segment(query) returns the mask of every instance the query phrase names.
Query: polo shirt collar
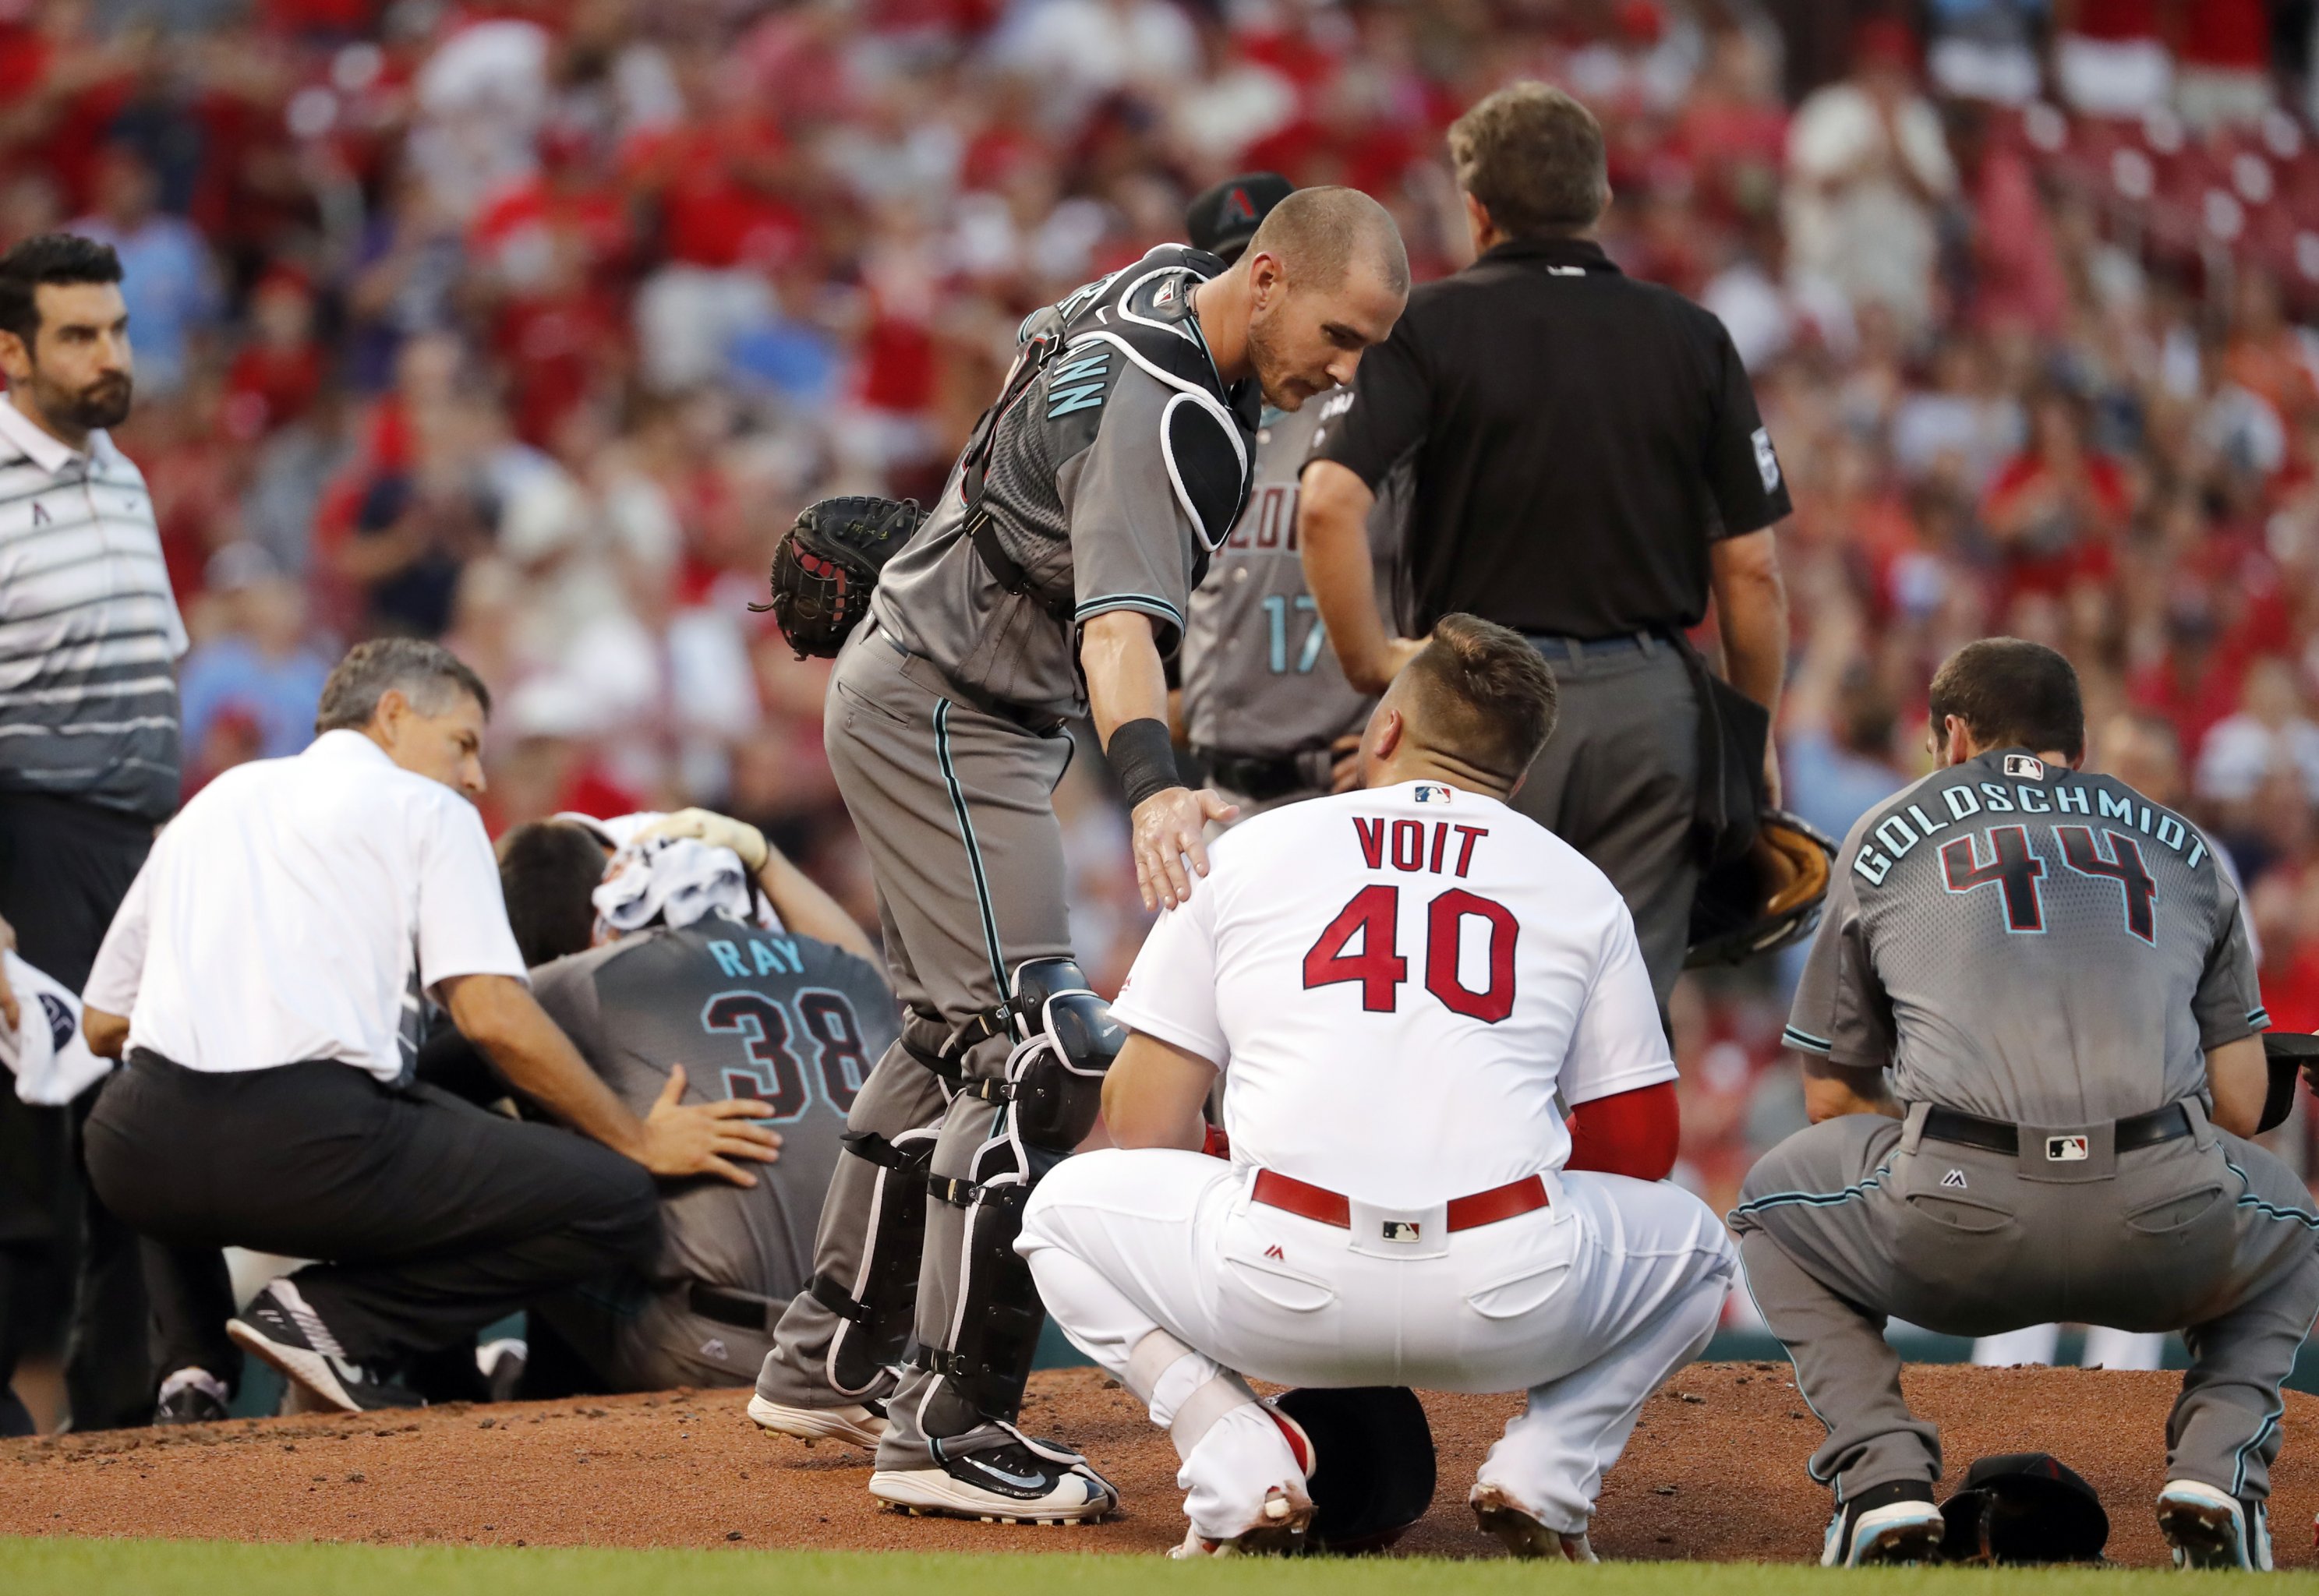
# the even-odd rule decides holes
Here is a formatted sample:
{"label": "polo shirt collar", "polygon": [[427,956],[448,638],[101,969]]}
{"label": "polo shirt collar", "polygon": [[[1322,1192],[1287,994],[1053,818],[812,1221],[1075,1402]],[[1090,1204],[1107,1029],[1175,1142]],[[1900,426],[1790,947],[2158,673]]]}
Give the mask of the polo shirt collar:
{"label": "polo shirt collar", "polygon": [[1566,275],[1572,267],[1587,275],[1621,275],[1620,266],[1613,263],[1596,241],[1563,236],[1511,239],[1493,248],[1475,264],[1499,262],[1541,265],[1550,269],[1560,267]]}
{"label": "polo shirt collar", "polygon": [[308,747],[301,757],[365,760],[383,765],[393,763],[384,751],[362,731],[341,727],[320,733]]}
{"label": "polo shirt collar", "polygon": [[[5,392],[0,392],[0,439],[22,450],[43,470],[52,474],[59,474],[86,457],[29,419]],[[103,433],[97,432],[91,435],[92,454]]]}

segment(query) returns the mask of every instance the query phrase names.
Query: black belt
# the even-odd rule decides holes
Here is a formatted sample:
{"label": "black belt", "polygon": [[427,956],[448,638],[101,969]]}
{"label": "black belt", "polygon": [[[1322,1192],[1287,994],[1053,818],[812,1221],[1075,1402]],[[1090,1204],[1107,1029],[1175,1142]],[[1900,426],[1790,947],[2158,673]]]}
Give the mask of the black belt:
{"label": "black belt", "polygon": [[1315,780],[1307,760],[1311,750],[1278,755],[1256,755],[1196,746],[1192,752],[1206,765],[1209,780],[1223,789],[1259,802],[1295,792],[1326,789],[1328,781]]}
{"label": "black belt", "polygon": [[694,1281],[689,1283],[688,1293],[690,1309],[699,1316],[733,1326],[770,1334],[786,1304],[731,1292]]}
{"label": "black belt", "polygon": [[1595,639],[1582,639],[1554,635],[1526,635],[1526,640],[1540,654],[1548,658],[1582,661],[1587,658],[1617,654],[1651,652],[1657,641],[1646,633],[1638,632]]}
{"label": "black belt", "polygon": [[[1973,1147],[2017,1157],[2020,1133],[2015,1124],[1937,1106],[1927,1111],[1923,1126],[1922,1139]],[[2152,1112],[2118,1120],[2114,1126],[2114,1150],[2120,1153],[2161,1144],[2191,1134],[2192,1127],[2188,1113],[2179,1102]]]}

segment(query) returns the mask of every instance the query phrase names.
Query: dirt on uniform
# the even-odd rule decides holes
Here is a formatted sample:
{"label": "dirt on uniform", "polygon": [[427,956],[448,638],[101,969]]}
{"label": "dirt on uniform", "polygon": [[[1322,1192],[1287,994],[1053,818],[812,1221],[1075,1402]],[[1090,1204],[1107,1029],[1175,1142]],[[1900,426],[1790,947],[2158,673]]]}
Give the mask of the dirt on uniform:
{"label": "dirt on uniform", "polygon": [[[1129,1396],[1090,1369],[1038,1375],[1024,1416],[1026,1429],[1078,1444],[1123,1490],[1121,1516],[1093,1527],[1011,1527],[911,1518],[880,1509],[866,1495],[867,1456],[834,1441],[811,1447],[759,1432],[744,1416],[745,1390],[678,1393],[567,1402],[438,1408],[340,1419],[309,1416],[0,1444],[0,1535],[68,1535],[460,1544],[1098,1551],[1154,1555],[1182,1537],[1173,1451]],[[1593,1543],[1605,1558],[1801,1561],[1817,1558],[1829,1498],[1804,1474],[1805,1457],[1822,1436],[1782,1364],[1693,1365],[1650,1401],[1594,1519]],[[2179,1375],[1920,1366],[1906,1376],[1911,1403],[1941,1424],[1949,1470],[1944,1495],[1977,1456],[2050,1449],[2092,1482],[2112,1517],[2111,1560],[2134,1565],[2165,1561],[2149,1505],[2162,1483],[2163,1425]],[[1427,1395],[1440,1465],[1435,1506],[1399,1550],[1454,1557],[1500,1555],[1463,1505],[1475,1467],[1516,1404],[1514,1398]],[[2281,1565],[2313,1564],[2311,1517],[2319,1501],[2319,1401],[2289,1393],[2271,1519]]]}

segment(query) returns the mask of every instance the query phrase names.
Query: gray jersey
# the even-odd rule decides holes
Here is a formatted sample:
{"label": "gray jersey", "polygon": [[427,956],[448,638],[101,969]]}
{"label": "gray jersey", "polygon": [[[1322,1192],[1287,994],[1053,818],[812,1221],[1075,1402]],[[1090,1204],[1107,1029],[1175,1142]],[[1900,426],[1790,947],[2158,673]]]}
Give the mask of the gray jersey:
{"label": "gray jersey", "polygon": [[746,1190],[709,1177],[663,1186],[663,1238],[652,1274],[657,1281],[691,1280],[755,1295],[785,1299],[808,1282],[820,1204],[840,1154],[839,1138],[857,1091],[898,1032],[896,1005],[880,975],[865,961],[819,941],[711,919],[682,930],[656,929],[547,964],[533,972],[534,994],[599,1075],[639,1117],[649,1112],[676,1063],[687,1071],[686,1102],[757,1097],[773,1106],[768,1123],[784,1138],[777,1163],[755,1167],[759,1184]]}
{"label": "gray jersey", "polygon": [[1119,609],[1151,616],[1163,657],[1177,651],[1191,595],[1209,554],[1245,504],[1254,385],[1229,409],[1192,309],[1193,290],[1222,265],[1212,257],[1171,245],[1078,293],[1025,325],[1056,333],[1062,346],[996,424],[984,500],[1004,552],[1022,567],[1032,591],[1009,593],[987,567],[970,537],[963,473],[954,467],[939,502],[908,547],[883,571],[872,605],[879,624],[963,688],[1024,709],[1062,717],[1087,708],[1077,658],[1078,629],[1092,618]]}
{"label": "gray jersey", "polygon": [[1784,1040],[1854,1068],[1889,1069],[1892,1095],[2019,1123],[2077,1123],[2133,1116],[2202,1091],[2205,1051],[2268,1027],[2236,895],[2201,832],[2111,777],[2070,772],[2015,750],[1994,752],[1925,779],[1862,817],[1846,838]]}
{"label": "gray jersey", "polygon": [[[1359,731],[1375,700],[1347,682],[1304,581],[1296,524],[1299,479],[1321,430],[1350,400],[1339,391],[1310,399],[1297,412],[1267,411],[1257,436],[1253,487],[1248,505],[1216,557],[1215,569],[1193,595],[1183,651],[1183,710],[1190,743],[1198,747],[1265,758],[1324,747],[1343,735]],[[1406,466],[1385,478],[1367,523],[1380,609],[1391,623]]]}

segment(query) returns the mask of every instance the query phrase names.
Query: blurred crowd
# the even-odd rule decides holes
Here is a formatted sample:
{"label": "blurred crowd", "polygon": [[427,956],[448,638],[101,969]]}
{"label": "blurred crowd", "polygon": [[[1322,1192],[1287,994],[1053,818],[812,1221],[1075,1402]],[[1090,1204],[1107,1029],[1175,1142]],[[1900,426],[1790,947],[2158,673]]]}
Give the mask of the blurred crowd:
{"label": "blurred crowd", "polygon": [[[302,747],[326,664],[347,641],[389,631],[443,638],[499,696],[485,809],[494,830],[550,812],[709,804],[757,823],[868,922],[869,879],[820,753],[824,666],[795,659],[748,604],[794,511],[834,491],[929,496],[999,375],[1023,314],[1179,231],[1186,196],[1240,168],[1362,186],[1394,210],[1421,280],[1466,258],[1440,133],[1481,93],[1524,75],[1566,86],[1604,120],[1616,194],[1603,242],[1628,270],[1695,295],[1724,318],[1750,367],[1800,509],[1782,535],[1798,645],[1782,736],[1790,803],[1832,832],[1921,770],[1923,688],[1937,658],[1969,637],[2006,631],[2063,647],[2087,679],[2096,758],[2207,824],[2245,879],[2277,1023],[2319,1030],[2319,343],[2295,318],[2319,300],[2319,162],[2305,107],[2311,7],[2252,0],[1945,0],[1900,11],[1830,0],[0,0],[0,242],[68,225],[121,250],[138,355],[138,410],[118,439],[146,470],[195,646],[183,672],[189,788],[237,762]],[[1776,1043],[1789,967],[1688,982],[1674,1002],[1692,1177],[1714,1198],[1802,1112]],[[1059,800],[1071,842],[1078,943],[1106,987],[1123,973],[1143,924],[1101,760],[1078,759]]]}

